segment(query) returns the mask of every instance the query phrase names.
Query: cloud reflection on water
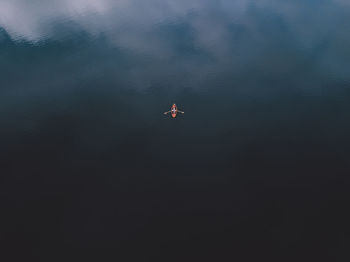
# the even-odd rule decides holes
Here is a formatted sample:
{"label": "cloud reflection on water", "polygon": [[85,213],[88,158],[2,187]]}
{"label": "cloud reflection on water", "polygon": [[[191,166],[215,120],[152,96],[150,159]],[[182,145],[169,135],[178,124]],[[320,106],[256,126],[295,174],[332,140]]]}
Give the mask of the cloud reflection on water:
{"label": "cloud reflection on water", "polygon": [[[0,24],[9,34],[13,40],[30,42],[39,44],[46,39],[60,39],[57,28],[63,25],[77,28],[96,38],[103,36],[109,44],[127,52],[129,51],[145,60],[151,59],[152,71],[158,71],[156,78],[161,77],[162,73],[180,71],[191,74],[191,81],[228,70],[237,73],[254,70],[264,75],[276,77],[282,74],[298,74],[298,69],[307,62],[315,70],[324,71],[319,75],[336,74],[337,79],[347,78],[349,71],[346,61],[350,60],[350,54],[345,50],[350,41],[350,37],[346,33],[350,27],[349,6],[346,1],[339,0],[311,1],[287,1],[265,0],[261,1],[243,0],[231,1],[227,0],[215,1],[210,0],[170,1],[154,0],[150,1],[126,0],[115,1],[107,0],[41,1],[3,0],[0,4]],[[148,68],[140,70],[134,68],[128,72],[137,76],[131,78],[144,83],[143,75],[152,75]]]}

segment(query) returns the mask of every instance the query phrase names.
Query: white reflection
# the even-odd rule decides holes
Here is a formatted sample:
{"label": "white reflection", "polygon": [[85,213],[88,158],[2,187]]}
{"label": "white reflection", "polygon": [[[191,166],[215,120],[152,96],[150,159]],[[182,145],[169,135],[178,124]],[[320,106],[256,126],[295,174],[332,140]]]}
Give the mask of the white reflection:
{"label": "white reflection", "polygon": [[[54,37],[52,28],[53,22],[62,21],[72,21],[91,34],[107,33],[122,45],[138,45],[137,41],[144,40],[156,24],[183,22],[190,24],[197,36],[197,41],[205,47],[209,48],[219,42],[226,41],[228,25],[233,23],[244,24],[252,30],[259,30],[253,27],[259,26],[251,16],[255,14],[247,11],[263,12],[280,15],[282,19],[286,21],[293,31],[303,37],[305,43],[309,44],[310,39],[322,38],[327,25],[334,25],[332,19],[336,18],[338,9],[349,7],[347,0],[328,0],[318,4],[307,1],[247,0],[179,0],[175,1],[169,0],[152,0],[148,1],[134,0],[52,0],[48,1],[34,0],[30,1],[24,0],[0,0],[0,27],[4,27],[13,39],[23,39],[35,42],[45,38]],[[319,32],[313,32],[319,23]],[[127,27],[130,35],[124,31]],[[150,39],[151,43],[154,44],[154,39]],[[125,35],[120,35],[121,31]]]}
{"label": "white reflection", "polygon": [[[341,67],[345,66],[340,57],[344,55],[339,48],[340,43],[350,43],[349,35],[338,29],[350,22],[348,13],[350,5],[347,0],[328,0],[318,3],[314,1],[244,0],[151,0],[147,1],[137,0],[53,0],[49,1],[33,0],[0,0],[0,27],[4,28],[13,39],[30,41],[34,43],[43,40],[56,37],[54,26],[63,22],[71,23],[93,36],[104,35],[115,46],[161,59],[166,59],[175,55],[172,44],[159,34],[158,30],[162,25],[173,24],[186,24],[191,30],[193,45],[213,56],[216,62],[223,63],[234,60],[243,63],[256,62],[250,60],[249,53],[260,52],[272,52],[270,44],[281,39],[274,39],[275,35],[270,30],[269,25],[262,32],[262,26],[265,22],[273,25],[280,23],[285,31],[291,36],[296,49],[307,50],[318,46],[328,41],[329,47],[319,59],[320,63],[329,66],[330,57],[335,60],[336,66]],[[232,34],[232,26],[237,26],[245,32],[244,39],[240,39],[241,35]],[[186,68],[192,61],[182,61],[182,67]],[[277,22],[269,20],[278,17]],[[239,56],[244,53],[244,60]],[[260,58],[255,54],[255,60]],[[202,68],[201,72],[208,73]],[[207,71],[213,70],[209,67]],[[241,40],[240,45],[236,44]]]}

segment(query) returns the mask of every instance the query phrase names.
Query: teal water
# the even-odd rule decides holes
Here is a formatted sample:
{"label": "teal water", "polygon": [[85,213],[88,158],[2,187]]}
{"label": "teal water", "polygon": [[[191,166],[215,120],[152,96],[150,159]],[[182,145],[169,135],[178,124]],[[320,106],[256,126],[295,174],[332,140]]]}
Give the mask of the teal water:
{"label": "teal water", "polygon": [[[262,257],[275,261],[347,261],[349,240],[347,236],[349,215],[347,211],[349,174],[350,58],[350,4],[342,0],[304,1],[193,1],[84,1],[4,1],[0,1],[0,174],[4,220],[1,231],[12,260],[34,259],[38,261],[78,261],[90,258],[99,261],[153,261],[158,258],[164,261],[194,261],[201,260],[222,261],[254,261]],[[162,114],[175,102],[185,113],[174,120]]]}

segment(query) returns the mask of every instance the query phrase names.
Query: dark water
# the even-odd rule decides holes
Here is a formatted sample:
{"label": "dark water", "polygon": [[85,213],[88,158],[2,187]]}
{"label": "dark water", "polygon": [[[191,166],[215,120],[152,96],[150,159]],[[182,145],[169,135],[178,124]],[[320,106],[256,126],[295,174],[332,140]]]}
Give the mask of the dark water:
{"label": "dark water", "polygon": [[[4,261],[83,261],[89,259],[98,261],[349,261],[350,240],[349,236],[350,108],[350,6],[345,0],[301,1],[194,1],[84,1],[4,1],[0,1],[0,106],[1,238],[9,255]],[[163,115],[174,101],[185,114],[173,119]]]}

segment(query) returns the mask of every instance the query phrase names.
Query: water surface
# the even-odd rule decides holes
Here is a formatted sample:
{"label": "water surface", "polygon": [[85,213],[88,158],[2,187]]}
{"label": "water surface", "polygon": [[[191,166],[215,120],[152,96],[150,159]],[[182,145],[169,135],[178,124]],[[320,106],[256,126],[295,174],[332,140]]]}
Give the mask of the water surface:
{"label": "water surface", "polygon": [[[1,230],[14,260],[23,256],[42,261],[80,260],[90,258],[100,261],[153,261],[157,258],[167,261],[227,260],[252,261],[262,257],[279,261],[343,261],[348,255],[348,222],[350,217],[347,213],[349,175],[350,57],[350,7],[347,1],[335,0],[311,1],[238,0],[234,1],[120,1],[12,1],[2,0],[0,4],[0,151],[1,191],[4,207],[4,221]],[[185,113],[174,120],[162,115],[175,102]]]}

